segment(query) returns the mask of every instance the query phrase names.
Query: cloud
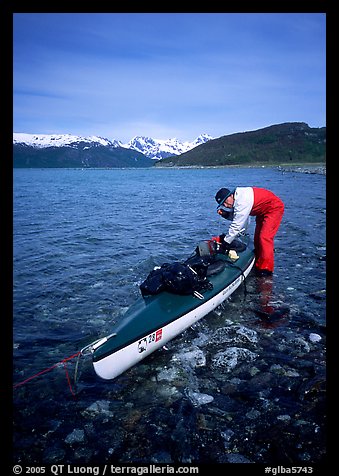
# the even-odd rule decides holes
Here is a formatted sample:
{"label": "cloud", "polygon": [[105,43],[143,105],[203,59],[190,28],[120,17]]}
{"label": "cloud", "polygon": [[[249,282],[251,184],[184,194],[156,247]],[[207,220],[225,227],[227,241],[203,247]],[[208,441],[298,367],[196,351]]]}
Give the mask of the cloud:
{"label": "cloud", "polygon": [[17,20],[15,29],[14,60],[15,129],[31,123],[31,129],[41,121],[40,130],[44,127],[51,129],[72,133],[106,135],[112,130],[111,138],[125,139],[140,134],[163,138],[177,136],[183,140],[191,140],[202,132],[217,136],[228,132],[269,125],[280,118],[289,121],[298,116],[306,122],[313,120],[320,125],[325,121],[325,64],[324,19],[322,15],[284,14],[55,14],[26,16],[22,14]]}

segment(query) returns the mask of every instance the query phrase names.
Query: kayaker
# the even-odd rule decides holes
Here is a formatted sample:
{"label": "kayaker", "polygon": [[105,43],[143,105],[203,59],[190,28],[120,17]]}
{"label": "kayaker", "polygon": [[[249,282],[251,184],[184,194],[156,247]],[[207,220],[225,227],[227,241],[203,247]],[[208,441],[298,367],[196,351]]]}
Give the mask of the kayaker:
{"label": "kayaker", "polygon": [[284,211],[284,202],[272,192],[263,188],[255,187],[237,187],[234,189],[222,188],[216,193],[215,198],[218,204],[217,211],[222,217],[231,220],[231,223],[227,233],[220,236],[224,251],[228,251],[232,242],[244,228],[246,229],[250,216],[256,216],[256,223],[254,236],[255,256],[255,268],[259,275],[271,275],[274,270],[274,238],[281,222]]}

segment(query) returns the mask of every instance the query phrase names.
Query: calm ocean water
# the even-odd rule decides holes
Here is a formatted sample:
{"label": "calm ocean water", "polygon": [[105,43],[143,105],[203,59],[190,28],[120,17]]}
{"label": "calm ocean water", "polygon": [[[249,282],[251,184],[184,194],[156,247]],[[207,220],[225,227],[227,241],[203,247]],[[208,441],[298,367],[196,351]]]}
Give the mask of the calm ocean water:
{"label": "calm ocean water", "polygon": [[[14,169],[14,297],[13,316],[14,350],[14,383],[18,383],[56,364],[98,338],[110,333],[111,327],[140,294],[139,285],[155,265],[189,257],[198,242],[225,231],[228,223],[217,215],[214,195],[220,187],[256,185],[270,189],[285,202],[285,214],[275,241],[276,270],[273,279],[264,281],[249,275],[246,296],[242,287],[220,308],[170,343],[167,350],[161,350],[114,381],[104,382],[95,376],[89,359],[80,363],[75,397],[71,395],[63,364],[14,390],[14,463],[74,464],[137,463],[153,462],[164,463],[244,462],[265,463],[315,463],[325,460],[325,367],[326,325],[325,320],[326,258],[326,179],[324,175],[286,172],[273,168],[234,168],[230,169],[132,169],[121,170]],[[233,367],[214,369],[213,360],[215,353],[228,348],[244,350]],[[205,365],[197,365],[197,354],[205,356]],[[72,359],[67,366],[72,379],[75,363]],[[229,336],[220,337],[221,330]]]}

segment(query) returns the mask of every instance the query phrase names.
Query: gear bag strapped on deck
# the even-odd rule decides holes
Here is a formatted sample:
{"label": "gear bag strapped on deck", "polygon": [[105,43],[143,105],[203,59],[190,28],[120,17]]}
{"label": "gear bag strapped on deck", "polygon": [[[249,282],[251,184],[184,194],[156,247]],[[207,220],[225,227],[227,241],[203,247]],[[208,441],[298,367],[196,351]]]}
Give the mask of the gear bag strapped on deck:
{"label": "gear bag strapped on deck", "polygon": [[143,296],[154,295],[164,291],[176,294],[185,295],[194,294],[195,291],[200,291],[204,289],[208,289],[211,285],[207,278],[207,266],[201,265],[199,266],[200,270],[196,270],[191,266],[185,263],[175,262],[173,263],[166,263],[150,272],[145,281],[140,285],[140,289]]}
{"label": "gear bag strapped on deck", "polygon": [[[217,259],[218,251],[218,245],[215,239],[200,242],[197,247],[194,255],[183,262],[165,263],[160,267],[158,267],[151,271],[145,280],[140,286],[141,293],[143,297],[154,295],[158,294],[163,291],[181,295],[188,295],[208,289],[211,289],[212,284],[207,277],[220,272],[227,266],[225,262]],[[247,247],[242,242],[234,241],[232,248],[241,251]]]}

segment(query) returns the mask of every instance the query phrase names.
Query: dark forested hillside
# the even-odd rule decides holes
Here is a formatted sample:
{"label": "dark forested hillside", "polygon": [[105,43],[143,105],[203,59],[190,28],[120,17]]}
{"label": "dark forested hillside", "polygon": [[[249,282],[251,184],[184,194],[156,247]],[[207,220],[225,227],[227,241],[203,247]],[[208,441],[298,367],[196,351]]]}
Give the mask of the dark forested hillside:
{"label": "dark forested hillside", "polygon": [[38,148],[20,144],[13,144],[13,166],[16,168],[76,168],[99,168],[136,167],[149,167],[154,165],[154,160],[149,159],[139,152],[133,150],[120,147],[107,147],[103,146],[87,147],[54,147]]}
{"label": "dark forested hillside", "polygon": [[295,122],[275,125],[254,131],[245,132],[228,135],[212,140],[178,156],[169,157],[158,162],[156,166],[214,166],[267,164],[272,165],[326,162],[326,127],[318,128],[310,128],[306,123]]}

